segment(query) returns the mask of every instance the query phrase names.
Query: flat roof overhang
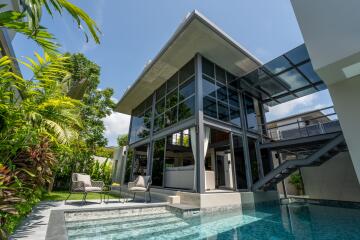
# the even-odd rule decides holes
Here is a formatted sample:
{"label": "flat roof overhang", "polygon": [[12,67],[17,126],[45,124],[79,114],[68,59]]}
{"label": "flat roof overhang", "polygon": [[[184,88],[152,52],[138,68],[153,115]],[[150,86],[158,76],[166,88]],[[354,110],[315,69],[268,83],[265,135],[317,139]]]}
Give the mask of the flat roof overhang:
{"label": "flat roof overhang", "polygon": [[206,18],[196,10],[189,14],[170,39],[154,59],[145,68],[133,85],[126,91],[121,99],[117,104],[115,111],[126,114],[131,114],[132,109],[136,107],[148,97],[169,78],[192,58],[198,53],[230,72],[238,76],[242,76],[256,69],[263,64],[258,60]]}

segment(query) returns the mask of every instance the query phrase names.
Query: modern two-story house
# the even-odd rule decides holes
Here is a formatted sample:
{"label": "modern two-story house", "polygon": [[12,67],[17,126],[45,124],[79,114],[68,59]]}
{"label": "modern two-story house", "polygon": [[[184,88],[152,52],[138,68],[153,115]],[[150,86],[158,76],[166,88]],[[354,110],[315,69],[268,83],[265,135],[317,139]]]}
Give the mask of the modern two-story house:
{"label": "modern two-story house", "polygon": [[[131,122],[129,132],[129,149],[133,152],[128,174],[124,174],[124,182],[132,180],[138,175],[152,175],[152,187],[171,195],[176,194],[181,196],[181,202],[206,207],[243,204],[276,199],[278,195],[274,190],[277,183],[304,164],[312,164],[321,157],[323,161],[343,149],[337,147],[345,142],[341,133],[335,131],[313,139],[299,142],[312,145],[310,141],[318,141],[317,149],[312,149],[304,159],[298,159],[294,166],[278,166],[274,169],[271,152],[274,144],[267,135],[265,116],[268,106],[274,106],[327,88],[314,71],[305,46],[301,45],[266,64],[262,64],[259,60],[198,12],[189,14],[160,52],[145,68],[133,85],[126,91],[116,107],[116,111],[131,115]],[[283,143],[282,147],[289,147]]]}

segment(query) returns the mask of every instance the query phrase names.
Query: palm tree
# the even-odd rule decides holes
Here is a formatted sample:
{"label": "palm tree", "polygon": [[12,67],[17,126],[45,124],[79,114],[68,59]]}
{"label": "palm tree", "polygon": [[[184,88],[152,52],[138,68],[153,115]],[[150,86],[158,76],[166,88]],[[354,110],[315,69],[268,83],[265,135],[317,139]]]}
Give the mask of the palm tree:
{"label": "palm tree", "polygon": [[[49,14],[53,16],[55,11],[61,14],[65,11],[69,13],[78,24],[80,29],[84,30],[82,23],[85,23],[91,35],[96,43],[100,43],[99,37],[100,31],[95,22],[95,21],[90,18],[87,13],[80,8],[66,0],[20,0],[23,12],[11,11],[12,10],[0,12],[0,27],[2,27],[13,30],[32,39],[47,52],[51,54],[56,53],[59,46],[55,41],[54,36],[48,32],[46,28],[40,25],[42,14],[42,9],[45,8]],[[6,4],[0,4],[0,10],[6,6]],[[87,42],[88,40],[87,33],[84,31]]]}

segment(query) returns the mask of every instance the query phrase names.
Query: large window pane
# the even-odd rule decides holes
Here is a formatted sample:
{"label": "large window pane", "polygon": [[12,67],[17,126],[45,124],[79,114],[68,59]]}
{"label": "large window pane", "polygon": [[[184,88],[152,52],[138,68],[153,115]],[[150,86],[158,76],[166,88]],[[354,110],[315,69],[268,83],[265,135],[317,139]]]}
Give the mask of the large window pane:
{"label": "large window pane", "polygon": [[167,82],[167,93],[168,93],[175,89],[176,87],[177,89],[178,83],[178,73],[175,73]]}
{"label": "large window pane", "polygon": [[240,111],[239,108],[237,108],[230,106],[230,121],[235,124],[239,126],[241,125]]}
{"label": "large window pane", "polygon": [[147,148],[148,148],[147,144],[134,148],[134,153],[133,172],[133,179],[137,179],[135,178],[140,175],[145,176],[147,173]]}
{"label": "large window pane", "polygon": [[180,84],[186,80],[195,73],[195,68],[194,61],[192,58],[186,65],[180,69],[179,80]]}
{"label": "large window pane", "polygon": [[244,98],[245,111],[246,115],[247,125],[248,129],[255,130],[257,130],[258,129],[257,114],[260,114],[257,112],[259,107],[255,106],[255,101],[252,97],[245,95]]}
{"label": "large window pane", "polygon": [[163,186],[163,180],[164,164],[165,144],[165,139],[161,139],[154,142],[153,158],[152,175],[152,184],[155,186]]}
{"label": "large window pane", "polygon": [[178,113],[178,118],[179,121],[184,120],[195,115],[195,96],[193,96],[179,104]]}
{"label": "large window pane", "polygon": [[288,71],[278,76],[278,78],[282,80],[287,84],[290,86],[290,90],[298,89],[307,85],[309,85],[309,83],[305,78],[301,76],[297,70],[293,69],[293,70]]}
{"label": "large window pane", "polygon": [[224,84],[226,84],[226,74],[225,70],[217,66],[216,67],[216,80]]}
{"label": "large window pane", "polygon": [[194,157],[191,145],[190,131],[191,130],[187,129],[167,136],[166,150],[165,157],[165,187],[173,188],[186,189],[193,189],[194,183]]}
{"label": "large window pane", "polygon": [[218,101],[218,116],[219,120],[225,121],[229,121],[229,114],[228,105],[226,105]]}
{"label": "large window pane", "polygon": [[291,67],[291,65],[288,61],[287,59],[282,56],[281,56],[277,58],[264,65],[264,67],[274,74],[280,73],[281,72]]}
{"label": "large window pane", "polygon": [[165,98],[162,99],[156,103],[155,109],[156,111],[156,115],[163,113],[165,109]]}
{"label": "large window pane", "polygon": [[227,98],[228,100],[227,92],[227,88],[226,86],[221,84],[217,84],[218,87],[217,92],[217,99],[223,101],[227,103],[228,102]]}
{"label": "large window pane", "polygon": [[236,107],[239,107],[239,100],[237,91],[233,90],[229,88],[228,90],[229,94],[229,104]]}
{"label": "large window pane", "polygon": [[177,121],[177,108],[176,106],[170,109],[171,110],[166,111],[165,116],[165,127],[167,127],[176,123]]}
{"label": "large window pane", "polygon": [[249,152],[251,169],[253,183],[257,182],[259,179],[259,169],[256,154],[256,140],[248,137]]}
{"label": "large window pane", "polygon": [[287,53],[286,52],[286,57],[289,58],[292,63],[296,65],[297,64],[306,60],[310,58],[309,57],[305,44],[301,45],[292,50]]}
{"label": "large window pane", "polygon": [[301,71],[310,81],[314,83],[322,81],[321,80],[320,78],[314,70],[310,62],[307,63],[302,65],[298,67]]}
{"label": "large window pane", "polygon": [[205,76],[203,76],[203,96],[210,96],[215,98],[216,96],[216,86],[214,81],[210,79]]}
{"label": "large window pane", "polygon": [[166,90],[166,83],[164,83],[161,87],[156,90],[156,100],[158,100],[165,96]]}
{"label": "large window pane", "polygon": [[181,101],[186,98],[190,96],[195,93],[195,81],[193,78],[191,79],[180,86],[179,91],[179,101]]}
{"label": "large window pane", "polygon": [[211,62],[204,58],[202,58],[202,72],[207,75],[213,78],[215,77],[214,70],[214,64]]}
{"label": "large window pane", "polygon": [[203,100],[203,108],[204,114],[214,118],[217,118],[217,113],[216,100],[213,99],[209,97],[205,97]]}
{"label": "large window pane", "polygon": [[165,126],[164,118],[164,114],[161,114],[161,115],[155,118],[154,123],[154,132],[156,132],[164,128]]}
{"label": "large window pane", "polygon": [[246,172],[245,161],[243,144],[242,137],[240,136],[234,135],[233,138],[233,142],[234,150],[233,148],[235,159],[235,170],[237,186],[237,189],[247,189],[247,181]]}
{"label": "large window pane", "polygon": [[172,107],[176,105],[178,101],[178,93],[176,88],[175,90],[174,90],[170,93],[167,95],[166,100],[166,107],[167,109]]}

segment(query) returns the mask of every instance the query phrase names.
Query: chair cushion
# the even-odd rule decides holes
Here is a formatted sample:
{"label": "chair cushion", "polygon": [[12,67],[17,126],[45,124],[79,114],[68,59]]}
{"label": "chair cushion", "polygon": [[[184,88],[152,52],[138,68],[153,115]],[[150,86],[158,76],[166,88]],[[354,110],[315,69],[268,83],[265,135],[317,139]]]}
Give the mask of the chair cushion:
{"label": "chair cushion", "polygon": [[143,176],[138,176],[135,182],[135,186],[138,187],[145,187],[145,180]]}
{"label": "chair cushion", "polygon": [[85,191],[88,192],[99,191],[103,190],[99,187],[85,187]]}
{"label": "chair cushion", "polygon": [[137,192],[137,191],[140,192],[145,192],[146,190],[146,188],[144,187],[139,187],[135,186],[137,187],[133,187],[129,189],[130,191]]}
{"label": "chair cushion", "polygon": [[77,181],[79,181],[83,182],[85,187],[89,187],[93,186],[91,184],[91,179],[89,175],[79,174],[77,174]]}
{"label": "chair cushion", "polygon": [[148,183],[150,179],[150,176],[138,176],[138,177],[135,182],[136,187],[147,187]]}

